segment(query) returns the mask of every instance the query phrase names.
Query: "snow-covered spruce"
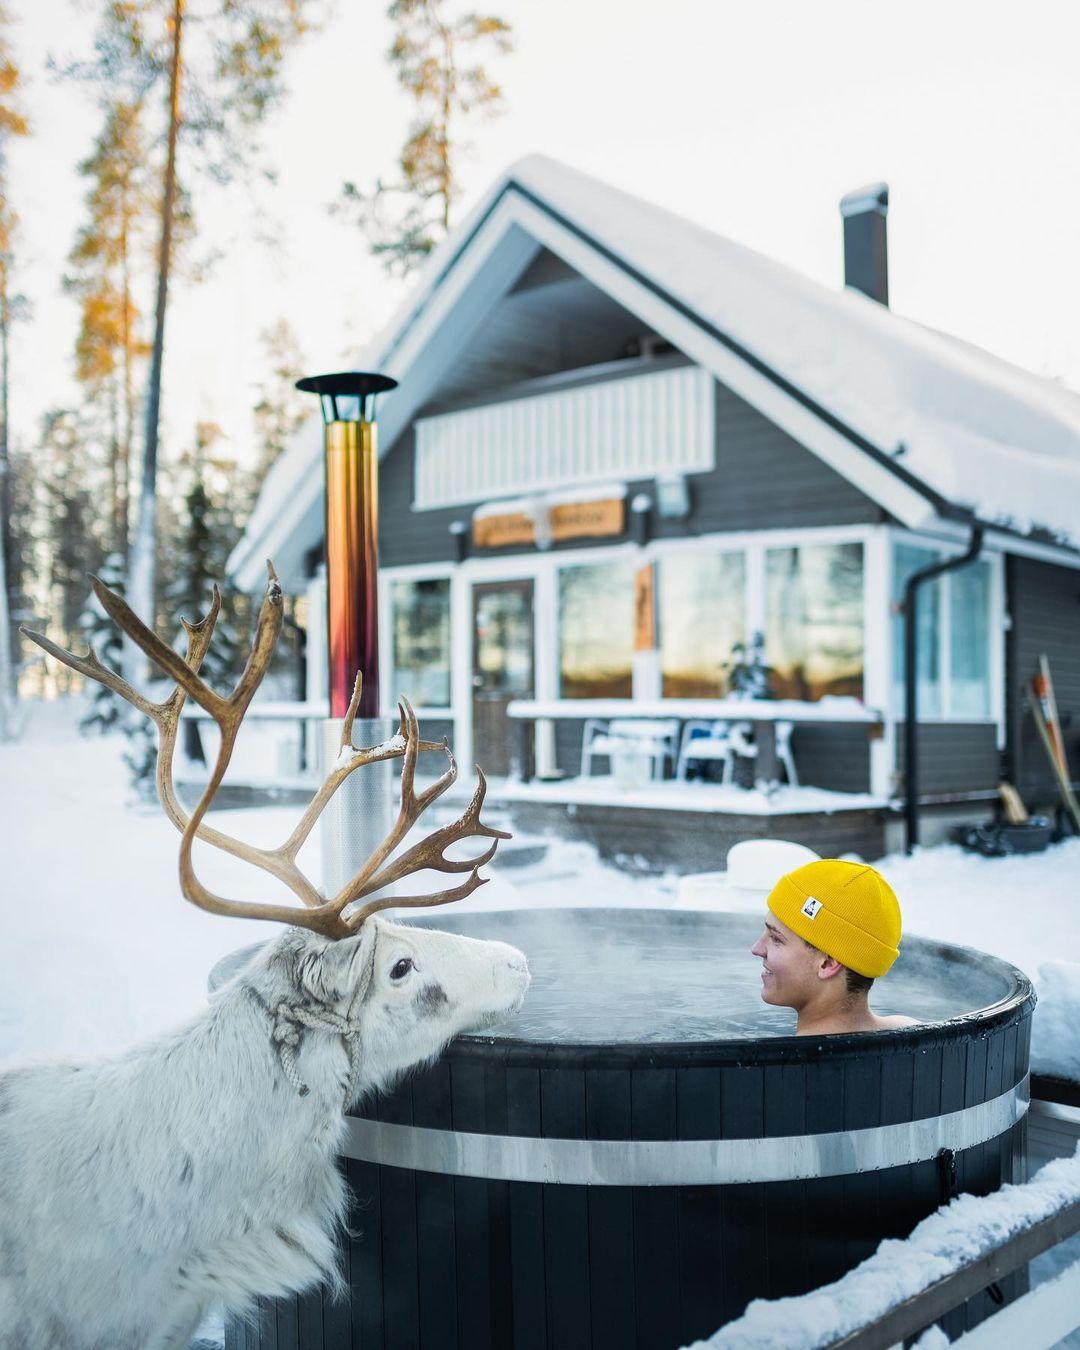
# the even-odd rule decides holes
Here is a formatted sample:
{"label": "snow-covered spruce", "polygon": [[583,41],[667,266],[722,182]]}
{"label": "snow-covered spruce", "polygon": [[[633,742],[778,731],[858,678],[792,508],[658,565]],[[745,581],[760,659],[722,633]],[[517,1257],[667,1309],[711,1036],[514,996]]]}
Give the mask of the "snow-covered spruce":
{"label": "snow-covered spruce", "polygon": [[27,1064],[0,1075],[0,1350],[183,1350],[212,1302],[243,1315],[256,1295],[279,1296],[327,1281],[343,1293],[335,1265],[335,1237],[342,1222],[347,1192],[334,1162],[345,1130],[342,1102],[388,1084],[411,1067],[432,1060],[454,1034],[502,1020],[519,1006],[529,980],[524,955],[507,945],[396,925],[371,916],[355,936],[332,941],[304,929],[288,928],[220,991],[207,1010],[177,1030],[108,1059]]}

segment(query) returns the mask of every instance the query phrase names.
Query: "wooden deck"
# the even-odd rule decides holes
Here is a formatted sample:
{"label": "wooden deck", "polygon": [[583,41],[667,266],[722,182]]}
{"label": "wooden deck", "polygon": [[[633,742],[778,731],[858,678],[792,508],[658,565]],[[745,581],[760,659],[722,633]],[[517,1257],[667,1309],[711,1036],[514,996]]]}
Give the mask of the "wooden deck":
{"label": "wooden deck", "polygon": [[[804,844],[825,857],[855,852],[870,862],[884,854],[887,801],[865,794],[833,792],[815,788],[781,788],[770,798],[756,791],[699,782],[656,781],[635,790],[622,789],[608,776],[527,782],[498,778],[489,780],[487,812],[496,811],[516,833],[579,840],[593,844],[603,858],[629,870],[660,873],[709,871],[721,867],[732,844],[748,839],[780,838]],[[299,812],[317,786],[314,778],[288,781],[223,785],[214,807],[293,806]],[[432,823],[460,807],[476,787],[473,777],[464,773],[432,811]],[[179,784],[180,796],[189,809],[198,796],[197,784]]]}

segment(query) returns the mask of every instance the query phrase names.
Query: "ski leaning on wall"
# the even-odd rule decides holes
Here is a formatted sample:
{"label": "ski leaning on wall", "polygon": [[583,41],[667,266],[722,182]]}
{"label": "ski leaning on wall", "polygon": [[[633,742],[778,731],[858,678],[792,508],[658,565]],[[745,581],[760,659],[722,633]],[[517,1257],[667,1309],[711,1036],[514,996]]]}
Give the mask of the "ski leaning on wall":
{"label": "ski leaning on wall", "polygon": [[1036,726],[1054,772],[1062,799],[1078,832],[1080,832],[1080,804],[1072,788],[1064,742],[1048,660],[1044,654],[1039,657],[1039,672],[1028,684],[1027,693]]}

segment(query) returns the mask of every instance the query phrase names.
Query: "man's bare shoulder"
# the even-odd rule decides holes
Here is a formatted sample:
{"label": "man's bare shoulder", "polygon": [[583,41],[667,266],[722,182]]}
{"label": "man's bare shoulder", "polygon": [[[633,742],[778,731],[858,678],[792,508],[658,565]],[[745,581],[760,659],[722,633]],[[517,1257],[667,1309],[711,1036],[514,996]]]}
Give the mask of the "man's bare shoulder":
{"label": "man's bare shoulder", "polygon": [[919,1024],[917,1019],[904,1015],[893,1015],[889,1016],[876,1016],[877,1030],[895,1029]]}

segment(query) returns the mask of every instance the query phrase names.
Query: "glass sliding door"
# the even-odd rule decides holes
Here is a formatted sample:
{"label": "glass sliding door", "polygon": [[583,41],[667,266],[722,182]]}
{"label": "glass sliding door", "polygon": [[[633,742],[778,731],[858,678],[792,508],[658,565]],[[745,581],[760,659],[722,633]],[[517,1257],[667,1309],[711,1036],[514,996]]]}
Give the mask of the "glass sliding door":
{"label": "glass sliding door", "polygon": [[489,775],[504,776],[510,773],[514,730],[505,712],[512,699],[531,697],[534,689],[534,649],[533,582],[528,580],[473,585],[473,758]]}

